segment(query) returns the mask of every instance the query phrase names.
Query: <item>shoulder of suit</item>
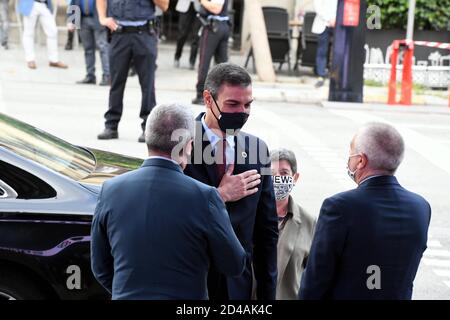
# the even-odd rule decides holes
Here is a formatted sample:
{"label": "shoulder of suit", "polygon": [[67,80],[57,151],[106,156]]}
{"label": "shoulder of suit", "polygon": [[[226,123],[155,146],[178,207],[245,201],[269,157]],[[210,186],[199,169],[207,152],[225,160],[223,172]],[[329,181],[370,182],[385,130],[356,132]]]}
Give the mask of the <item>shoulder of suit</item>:
{"label": "shoulder of suit", "polygon": [[185,174],[183,174],[183,178],[185,179],[187,184],[192,188],[196,188],[196,191],[201,192],[207,194],[213,190],[217,189],[216,188],[206,184],[191,177]]}
{"label": "shoulder of suit", "polygon": [[119,185],[133,178],[141,169],[141,167],[134,170],[130,171],[124,173],[107,180],[103,183],[103,187],[111,187]]}
{"label": "shoulder of suit", "polygon": [[[340,209],[346,209],[350,205],[354,205],[357,203],[368,201],[367,198],[361,195],[361,190],[357,188],[342,192],[341,192],[326,198],[323,202],[322,207],[325,205]],[[346,212],[349,210],[345,210]]]}
{"label": "shoulder of suit", "polygon": [[352,189],[340,192],[329,197],[325,200],[336,201],[341,201],[358,197],[358,193],[362,192],[361,191],[361,190],[357,188],[353,188],[355,189]]}
{"label": "shoulder of suit", "polygon": [[401,186],[401,187],[409,196],[412,199],[418,203],[420,203],[427,206],[431,207],[428,201],[422,196],[416,193],[406,189],[405,188]]}

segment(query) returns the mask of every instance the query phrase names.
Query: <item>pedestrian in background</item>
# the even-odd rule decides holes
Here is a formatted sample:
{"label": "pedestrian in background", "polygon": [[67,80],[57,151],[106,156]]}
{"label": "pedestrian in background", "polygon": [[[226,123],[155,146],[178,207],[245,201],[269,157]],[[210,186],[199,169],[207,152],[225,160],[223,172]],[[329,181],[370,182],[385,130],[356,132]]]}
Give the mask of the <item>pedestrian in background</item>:
{"label": "pedestrian in background", "polygon": [[182,55],[183,47],[190,34],[191,36],[191,47],[189,61],[190,69],[193,70],[195,66],[196,59],[198,50],[199,36],[198,34],[201,26],[200,20],[197,18],[197,14],[200,10],[200,2],[197,0],[178,0],[177,2],[176,9],[179,13],[178,32],[175,56],[174,59],[174,66],[179,69],[180,65],[180,59]]}
{"label": "pedestrian in background", "polygon": [[133,0],[114,1],[110,0],[97,0],[97,7],[100,23],[108,28],[111,34],[110,51],[110,64],[111,84],[108,109],[105,115],[105,130],[98,135],[98,139],[118,139],[118,126],[123,112],[123,96],[127,79],[132,61],[136,70],[141,88],[142,98],[140,113],[142,132],[138,138],[138,142],[145,142],[144,133],[147,118],[152,109],[156,105],[155,88],[155,74],[158,40],[155,19],[155,6],[160,7],[164,12],[168,8],[169,0],[151,0],[147,1]]}
{"label": "pedestrian in background", "polygon": [[328,74],[327,69],[330,42],[333,32],[335,26],[337,10],[337,0],[314,0],[314,6],[316,14],[312,27],[312,32],[318,35],[318,39],[316,55],[316,64],[315,69],[316,73],[319,77],[315,85],[316,88],[322,87]]}
{"label": "pedestrian in background", "polygon": [[338,299],[353,300],[357,299],[410,300],[412,296],[413,282],[423,254],[427,246],[428,229],[431,215],[430,205],[424,198],[403,188],[394,175],[403,159],[405,148],[403,139],[396,129],[389,125],[381,123],[369,123],[361,128],[351,141],[347,169],[349,175],[359,186],[355,189],[340,193],[325,200],[320,211],[309,259],[303,276],[299,295],[300,299]]}
{"label": "pedestrian in background", "polygon": [[[77,82],[79,84],[96,84],[95,62],[96,60],[96,48],[98,48],[100,54],[102,69],[102,78],[99,84],[101,86],[106,86],[110,84],[109,50],[109,45],[107,41],[107,28],[101,25],[99,21],[95,3],[95,0],[71,0],[69,5],[78,6],[80,9],[81,14],[80,21],[80,34],[84,50],[86,69],[87,72],[85,78]],[[75,32],[76,27],[73,23],[69,23],[68,26],[69,31]]]}
{"label": "pedestrian in background", "polygon": [[48,0],[19,0],[18,7],[19,5],[19,11],[23,16],[23,43],[27,65],[31,69],[35,69],[37,68],[35,56],[34,43],[35,28],[38,18],[47,38],[47,46],[49,65],[51,67],[66,69],[68,66],[59,60],[57,38],[58,32],[55,19],[52,13],[53,8],[52,6],[52,2]]}
{"label": "pedestrian in background", "polygon": [[229,61],[228,60],[228,40],[230,32],[230,28],[228,12],[228,0],[200,0],[201,7],[200,14],[202,20],[205,25],[203,25],[200,43],[200,57],[197,82],[196,87],[196,96],[192,101],[193,104],[204,104],[203,93],[205,82],[213,55],[217,64]]}

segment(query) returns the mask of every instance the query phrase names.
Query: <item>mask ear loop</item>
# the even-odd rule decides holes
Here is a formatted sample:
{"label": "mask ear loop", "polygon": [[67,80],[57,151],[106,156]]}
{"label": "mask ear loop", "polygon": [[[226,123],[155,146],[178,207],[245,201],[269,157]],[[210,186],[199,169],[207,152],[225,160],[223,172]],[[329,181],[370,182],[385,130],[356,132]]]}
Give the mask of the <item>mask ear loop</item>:
{"label": "mask ear loop", "polygon": [[220,118],[217,117],[212,109],[211,109],[213,114],[217,121],[219,121],[219,119],[223,116],[221,115],[222,113],[212,93],[210,91],[210,95],[214,102],[216,106],[219,111],[220,115]]}

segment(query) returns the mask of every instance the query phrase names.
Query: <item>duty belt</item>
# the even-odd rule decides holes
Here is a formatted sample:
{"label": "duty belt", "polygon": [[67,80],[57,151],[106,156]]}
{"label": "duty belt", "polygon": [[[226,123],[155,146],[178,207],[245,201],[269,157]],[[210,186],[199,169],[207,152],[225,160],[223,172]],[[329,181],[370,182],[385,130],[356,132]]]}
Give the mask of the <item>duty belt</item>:
{"label": "duty belt", "polygon": [[156,25],[155,20],[150,20],[145,24],[141,26],[125,26],[119,25],[116,31],[114,32],[121,33],[137,33],[146,31],[153,32],[155,31]]}

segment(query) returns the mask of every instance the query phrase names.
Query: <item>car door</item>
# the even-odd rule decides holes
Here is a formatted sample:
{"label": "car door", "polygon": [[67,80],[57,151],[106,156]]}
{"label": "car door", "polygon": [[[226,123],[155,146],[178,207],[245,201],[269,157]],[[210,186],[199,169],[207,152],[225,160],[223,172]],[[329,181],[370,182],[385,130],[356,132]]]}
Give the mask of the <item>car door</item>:
{"label": "car door", "polygon": [[54,203],[58,201],[59,193],[50,185],[51,181],[45,181],[33,174],[8,162],[0,160],[0,299],[36,299],[45,298],[86,299],[98,297],[109,297],[104,289],[97,283],[90,270],[90,232],[91,216],[84,215],[55,212]]}

